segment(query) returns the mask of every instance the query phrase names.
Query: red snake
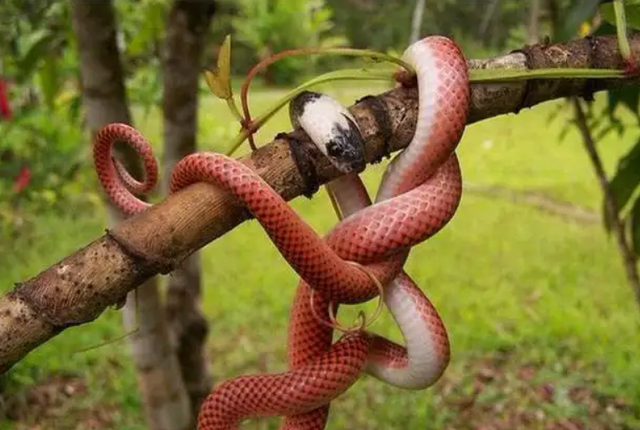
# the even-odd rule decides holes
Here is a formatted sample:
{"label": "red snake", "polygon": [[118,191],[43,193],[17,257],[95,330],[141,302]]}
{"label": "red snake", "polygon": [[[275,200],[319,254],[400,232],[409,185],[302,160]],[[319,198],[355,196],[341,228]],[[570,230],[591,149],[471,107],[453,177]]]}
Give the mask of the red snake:
{"label": "red snake", "polygon": [[[402,57],[416,69],[419,97],[419,114],[412,142],[388,165],[373,205],[357,174],[350,173],[330,183],[328,187],[335,197],[343,218],[324,239],[317,235],[257,173],[233,158],[209,152],[191,154],[177,163],[172,172],[169,192],[173,193],[195,182],[205,181],[220,187],[233,195],[251,211],[286,260],[301,278],[292,307],[288,343],[289,370],[280,374],[242,376],[219,384],[203,403],[198,420],[198,430],[236,430],[245,418],[274,415],[286,416],[283,428],[303,430],[324,429],[330,402],[350,387],[364,372],[390,384],[407,389],[421,389],[435,383],[449,362],[449,343],[445,328],[433,305],[402,269],[411,247],[429,238],[445,226],[455,213],[461,197],[461,176],[455,150],[465,128],[470,96],[467,66],[460,49],[449,39],[434,35],[412,44]],[[155,186],[157,167],[149,144],[135,129],[123,124],[109,124],[97,133],[94,145],[94,162],[100,181],[111,200],[127,214],[137,214],[150,206],[130,193],[146,193]],[[338,303],[361,303],[375,297],[380,292],[374,279],[384,286],[384,301],[399,325],[406,343],[404,347],[364,330],[348,332],[334,344],[332,328],[321,323],[320,319],[328,319],[330,305],[335,313]],[[145,182],[139,183],[111,156],[112,145],[117,140],[127,141],[142,156],[146,170]],[[321,149],[324,143],[314,139],[315,127],[339,120],[338,113],[355,123],[349,113],[335,104],[335,109],[315,121],[299,122]]]}

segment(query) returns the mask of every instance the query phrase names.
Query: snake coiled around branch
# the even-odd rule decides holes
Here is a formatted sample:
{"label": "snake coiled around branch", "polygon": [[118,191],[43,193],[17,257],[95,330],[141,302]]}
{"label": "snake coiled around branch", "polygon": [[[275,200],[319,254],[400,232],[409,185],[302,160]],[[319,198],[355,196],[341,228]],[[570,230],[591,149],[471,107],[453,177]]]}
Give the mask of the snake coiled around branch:
{"label": "snake coiled around branch", "polygon": [[[218,153],[202,152],[189,155],[176,164],[172,172],[169,192],[174,193],[193,183],[204,181],[221,187],[236,197],[253,214],[288,263],[301,278],[291,311],[288,345],[288,371],[277,374],[242,376],[219,384],[203,403],[198,420],[198,430],[235,430],[245,418],[276,415],[285,416],[283,428],[303,430],[324,429],[330,402],[346,390],[364,373],[401,388],[424,389],[440,378],[449,361],[449,342],[445,328],[434,306],[402,268],[411,248],[439,232],[454,215],[460,201],[462,186],[460,169],[455,151],[465,129],[470,95],[468,73],[465,60],[459,48],[448,38],[431,36],[412,44],[402,58],[416,69],[419,97],[419,115],[412,143],[389,163],[373,204],[357,173],[364,162],[363,142],[356,122],[346,109],[325,95],[306,92],[291,102],[290,116],[294,127],[304,129],[318,147],[345,174],[327,185],[339,208],[342,220],[322,239],[256,172],[234,159]],[[150,205],[132,195],[151,191],[157,178],[157,167],[149,144],[135,129],[123,124],[109,124],[97,134],[94,149],[94,162],[101,182],[110,199],[128,215],[144,211]],[[340,304],[361,303],[378,296],[382,287],[384,301],[402,331],[405,347],[363,329],[348,331],[334,344],[332,326],[322,322],[329,320]],[[111,147],[116,140],[126,140],[143,157],[147,178],[140,184],[111,158]]]}

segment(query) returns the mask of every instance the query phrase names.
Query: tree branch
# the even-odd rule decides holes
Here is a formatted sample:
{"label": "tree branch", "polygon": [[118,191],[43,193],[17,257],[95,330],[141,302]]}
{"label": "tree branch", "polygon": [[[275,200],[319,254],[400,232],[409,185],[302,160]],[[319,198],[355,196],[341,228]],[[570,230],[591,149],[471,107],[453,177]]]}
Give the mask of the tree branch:
{"label": "tree branch", "polygon": [[[250,214],[229,195],[216,187],[205,183],[198,183],[170,196],[148,210],[125,221],[106,234],[0,297],[0,372],[4,372],[32,350],[70,326],[91,322],[109,306],[122,300],[128,293],[153,275],[170,273],[186,257],[249,218]],[[280,133],[272,142],[240,160],[255,170],[287,201],[301,195],[311,196],[323,184],[340,175],[315,148],[303,132]],[[512,112],[554,99],[572,96],[590,96],[593,92],[615,88],[625,84],[622,80],[541,79],[499,84],[472,84],[472,104],[469,117],[469,123]],[[368,162],[374,163],[407,145],[415,128],[417,109],[417,92],[415,88],[400,87],[377,96],[367,96],[350,108],[362,131],[366,142]],[[535,69],[552,67],[577,68],[624,68],[614,36],[575,40],[562,44],[532,46],[495,59],[469,61],[469,68]],[[640,56],[640,36],[634,35],[630,41],[634,55]],[[637,80],[625,82],[637,84]]]}

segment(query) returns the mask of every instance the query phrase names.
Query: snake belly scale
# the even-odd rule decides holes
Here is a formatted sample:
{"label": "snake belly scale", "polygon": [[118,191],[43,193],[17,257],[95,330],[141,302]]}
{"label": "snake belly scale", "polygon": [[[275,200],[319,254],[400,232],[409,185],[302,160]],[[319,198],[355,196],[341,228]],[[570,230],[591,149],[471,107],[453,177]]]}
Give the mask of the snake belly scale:
{"label": "snake belly scale", "polygon": [[[256,172],[234,159],[217,153],[202,152],[189,155],[177,163],[172,172],[169,192],[173,193],[195,182],[209,182],[234,195],[256,218],[284,258],[300,277],[291,311],[288,345],[288,370],[278,374],[242,376],[219,384],[203,403],[198,419],[198,430],[229,430],[238,428],[243,420],[252,417],[278,415],[286,417],[282,428],[304,430],[323,429],[326,425],[330,402],[346,390],[364,373],[401,388],[421,389],[435,383],[449,362],[449,342],[444,325],[433,305],[402,268],[411,248],[440,231],[454,215],[460,200],[462,188],[460,169],[454,152],[462,136],[466,122],[470,95],[466,62],[459,48],[446,37],[432,35],[409,46],[402,57],[416,69],[420,109],[412,142],[388,164],[374,203],[355,172],[362,161],[351,141],[361,142],[357,124],[348,111],[326,97],[309,93],[298,99],[298,109],[291,110],[292,124],[304,129],[323,153],[345,174],[327,185],[341,210],[342,220],[323,238],[313,231]],[[157,178],[157,167],[149,144],[135,129],[123,124],[108,124],[96,134],[94,146],[94,162],[100,181],[111,200],[127,214],[135,214],[147,209],[150,205],[132,195],[152,190]],[[334,343],[332,328],[322,324],[318,317],[327,318],[330,305],[336,312],[339,304],[363,303],[379,294],[372,277],[384,285],[384,301],[402,331],[405,347],[364,330],[346,333]],[[136,149],[144,161],[146,178],[140,184],[110,155],[115,140],[124,140]]]}

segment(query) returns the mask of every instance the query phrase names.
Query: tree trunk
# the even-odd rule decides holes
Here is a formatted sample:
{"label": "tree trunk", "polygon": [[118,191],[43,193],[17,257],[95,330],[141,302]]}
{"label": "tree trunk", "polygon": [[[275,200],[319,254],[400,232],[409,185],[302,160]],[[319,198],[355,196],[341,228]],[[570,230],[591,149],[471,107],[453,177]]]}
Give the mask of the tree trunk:
{"label": "tree trunk", "polygon": [[[136,304],[130,292],[123,310],[124,324],[128,332],[135,329],[136,319],[139,324],[137,333],[131,337],[132,352],[138,376],[138,381],[144,404],[149,428],[153,430],[184,430],[192,426],[193,421],[185,388],[180,376],[178,362],[169,345],[167,328],[159,296],[157,278],[151,278],[139,287],[139,298],[140,318],[136,318]],[[111,1],[92,2],[80,0],[73,0],[72,5],[72,20],[78,44],[83,101],[87,124],[93,137],[102,126],[113,122],[132,123],[125,90],[123,72],[116,40],[116,26],[114,12]],[[141,177],[141,167],[134,152],[125,148],[114,153],[136,177]],[[108,200],[109,223],[113,226],[119,223],[124,217]]]}
{"label": "tree trunk", "polygon": [[[214,0],[195,2],[176,0],[168,16],[164,65],[164,154],[163,193],[167,195],[170,173],[176,163],[185,156],[196,151],[198,89],[205,38],[215,10]],[[208,330],[208,322],[199,309],[201,293],[200,254],[196,252],[187,258],[168,280],[166,308],[168,322],[186,388],[191,401],[192,412],[195,418],[202,402],[212,388],[212,379],[208,371],[204,345]]]}
{"label": "tree trunk", "polygon": [[541,9],[540,0],[529,0],[529,20],[528,24],[527,31],[528,44],[532,45],[538,43],[539,39],[539,21]]}
{"label": "tree trunk", "polygon": [[421,27],[425,5],[425,0],[416,0],[415,6],[412,19],[412,24],[410,41],[409,45],[415,42],[419,39]]}
{"label": "tree trunk", "polygon": [[500,0],[491,0],[490,4],[486,6],[486,9],[482,20],[480,25],[479,32],[480,36],[485,43],[489,43],[489,37],[487,37],[489,25],[493,19],[498,7]]}

